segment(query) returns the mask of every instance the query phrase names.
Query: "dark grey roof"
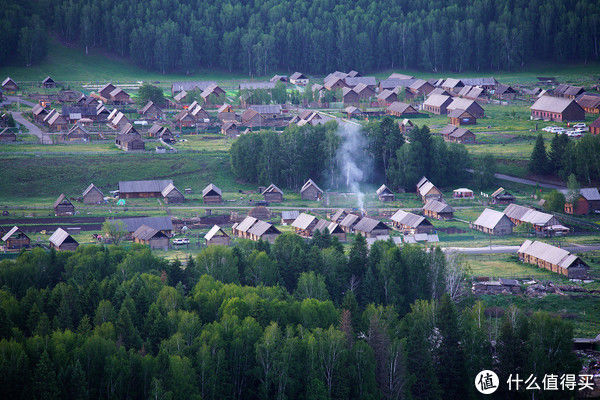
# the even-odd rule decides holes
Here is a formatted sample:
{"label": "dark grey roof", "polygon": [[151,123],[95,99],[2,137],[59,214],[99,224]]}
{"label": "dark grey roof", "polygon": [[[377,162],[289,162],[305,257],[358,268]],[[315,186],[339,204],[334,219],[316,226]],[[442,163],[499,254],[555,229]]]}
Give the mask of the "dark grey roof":
{"label": "dark grey roof", "polygon": [[119,185],[119,193],[155,193],[162,192],[164,188],[173,183],[173,180],[144,180],[140,181],[120,181],[118,185]]}
{"label": "dark grey roof", "polygon": [[244,82],[239,85],[240,90],[248,90],[271,89],[275,88],[275,82],[265,81],[267,82]]}
{"label": "dark grey roof", "polygon": [[219,195],[222,195],[221,189],[214,185],[214,184],[211,183],[205,187],[202,192],[202,196],[206,196],[210,191],[213,191]]}
{"label": "dark grey roof", "polygon": [[119,220],[123,222],[125,226],[127,231],[131,233],[136,231],[141,225],[146,225],[157,230],[173,230],[173,225],[170,217],[166,216],[159,216],[157,217],[135,217],[123,218]]}
{"label": "dark grey roof", "polygon": [[[132,236],[135,238],[142,240],[148,240],[156,236],[161,231],[146,225],[142,225],[136,229],[133,233]],[[164,236],[164,234],[160,233],[160,236]]]}
{"label": "dark grey roof", "polygon": [[203,91],[209,86],[215,83],[211,81],[187,81],[185,82],[174,82],[172,85],[172,91],[173,93],[177,92],[181,92],[182,90],[189,91],[187,92],[197,89]]}
{"label": "dark grey roof", "polygon": [[366,232],[370,232],[376,229],[390,229],[387,225],[381,221],[373,219],[369,217],[363,217],[354,227],[354,231]]}
{"label": "dark grey roof", "polygon": [[345,83],[349,86],[353,87],[361,83],[367,86],[376,86],[377,84],[376,78],[372,76],[370,76],[365,77],[346,77],[345,79]]}
{"label": "dark grey roof", "polygon": [[454,210],[451,206],[446,203],[436,200],[430,200],[424,205],[423,209],[426,210],[438,213],[450,213],[454,212]]}

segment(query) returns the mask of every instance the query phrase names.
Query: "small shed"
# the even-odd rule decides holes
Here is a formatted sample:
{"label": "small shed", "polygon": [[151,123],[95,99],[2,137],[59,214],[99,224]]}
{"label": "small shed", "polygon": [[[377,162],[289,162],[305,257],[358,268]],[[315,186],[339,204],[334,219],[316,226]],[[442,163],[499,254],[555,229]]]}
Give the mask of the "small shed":
{"label": "small shed", "polygon": [[168,250],[169,246],[169,237],[164,233],[154,228],[150,227],[146,225],[141,225],[132,235],[135,243],[141,243],[139,244],[149,245],[151,249]]}
{"label": "small shed", "polygon": [[390,202],[395,200],[395,196],[393,192],[384,184],[382,184],[377,190],[376,192],[380,201],[385,202]]}
{"label": "small shed", "polygon": [[45,88],[55,88],[56,86],[56,82],[49,76],[48,76],[42,81],[41,86]]}
{"label": "small shed", "polygon": [[323,192],[316,184],[312,179],[308,179],[302,187],[300,191],[302,201],[303,200],[318,200],[322,198]]}
{"label": "small shed", "polygon": [[30,247],[30,239],[21,229],[14,225],[6,234],[2,236],[2,242],[4,251],[11,250],[18,250]]}
{"label": "small shed", "polygon": [[115,145],[122,150],[127,151],[141,151],[145,150],[145,143],[138,134],[118,134],[115,139]]}
{"label": "small shed", "polygon": [[507,191],[502,187],[500,187],[490,195],[492,204],[509,204],[515,201],[515,197],[511,193]]}
{"label": "small shed", "polygon": [[61,228],[59,228],[50,236],[49,241],[50,247],[60,251],[65,251],[63,250],[71,251],[75,251],[79,244],[68,232]]}
{"label": "small shed", "polygon": [[16,134],[9,128],[8,127],[3,129],[0,133],[0,142],[6,143],[15,142],[16,142],[17,138]]}
{"label": "small shed", "polygon": [[222,195],[222,191],[218,187],[211,183],[205,187],[202,192],[202,196],[204,204],[220,204],[223,202]]}
{"label": "small shed", "polygon": [[102,204],[104,201],[104,196],[102,192],[92,183],[85,189],[82,195],[83,203],[86,204]]}
{"label": "small shed", "polygon": [[19,87],[13,79],[9,77],[7,77],[2,83],[2,90],[6,92],[11,92],[13,93],[18,91]]}
{"label": "small shed", "polygon": [[53,205],[53,208],[56,216],[62,216],[73,215],[75,212],[75,207],[63,193],[57,199]]}
{"label": "small shed", "polygon": [[177,203],[181,203],[185,202],[185,198],[183,194],[175,187],[173,183],[169,183],[162,191],[161,193],[166,203],[172,204]]}
{"label": "small shed", "polygon": [[204,237],[207,245],[222,245],[226,246],[230,245],[230,241],[231,241],[230,237],[221,227],[217,225],[213,225],[213,227],[209,231]]}
{"label": "small shed", "polygon": [[283,202],[283,191],[273,184],[271,184],[261,193],[264,197],[265,201],[272,202]]}

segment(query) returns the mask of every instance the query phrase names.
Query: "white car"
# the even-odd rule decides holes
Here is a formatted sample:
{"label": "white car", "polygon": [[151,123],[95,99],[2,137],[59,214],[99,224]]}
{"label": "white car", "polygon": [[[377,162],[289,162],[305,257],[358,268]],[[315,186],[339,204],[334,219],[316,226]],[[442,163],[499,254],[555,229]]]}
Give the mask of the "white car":
{"label": "white car", "polygon": [[584,129],[586,128],[586,124],[584,123],[578,123],[574,125],[573,124],[573,128],[578,129]]}
{"label": "white car", "polygon": [[546,132],[553,132],[553,129],[558,128],[555,126],[549,126],[542,129],[542,130]]}
{"label": "white car", "polygon": [[562,134],[566,132],[566,129],[561,127],[554,127],[552,131],[551,132],[553,133]]}
{"label": "white car", "polygon": [[191,241],[187,238],[176,238],[171,242],[175,245],[183,245],[191,243],[189,242]]}
{"label": "white car", "polygon": [[570,131],[572,132],[568,132],[567,135],[568,137],[577,138],[582,137],[582,133],[575,131]]}

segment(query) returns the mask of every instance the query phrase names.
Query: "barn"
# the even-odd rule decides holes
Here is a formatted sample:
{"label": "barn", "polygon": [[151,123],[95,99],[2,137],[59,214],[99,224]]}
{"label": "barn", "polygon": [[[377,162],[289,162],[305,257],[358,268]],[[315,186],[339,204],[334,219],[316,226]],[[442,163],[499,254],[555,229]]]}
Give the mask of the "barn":
{"label": "barn", "polygon": [[222,191],[218,187],[211,183],[205,187],[202,191],[202,196],[204,204],[220,204],[223,202],[222,195]]}
{"label": "barn", "polygon": [[470,224],[471,228],[487,234],[496,235],[507,235],[512,233],[513,231],[514,224],[504,213],[487,208],[478,216],[478,217],[474,222]]}
{"label": "barn", "polygon": [[118,185],[119,189],[119,198],[158,198],[163,197],[162,193],[165,188],[171,184],[173,184],[173,180],[144,180],[140,181],[119,181]]}
{"label": "barn", "polygon": [[531,111],[531,117],[534,119],[542,119],[548,121],[556,121],[560,122],[567,121],[580,121],[585,119],[585,112],[583,108],[572,99],[547,96],[542,96],[530,107]]}
{"label": "barn", "polygon": [[56,216],[60,216],[73,215],[75,212],[75,207],[68,199],[63,193],[57,199],[53,205],[53,208]]}
{"label": "barn", "polygon": [[169,246],[169,238],[166,234],[161,231],[146,225],[142,225],[134,231],[132,235],[134,242],[146,245],[149,245],[151,249],[168,250]]}
{"label": "barn", "polygon": [[213,226],[207,233],[204,237],[207,246],[214,245],[222,245],[226,246],[230,245],[231,238],[221,227],[217,225],[213,225]]}
{"label": "barn", "polygon": [[79,244],[68,232],[61,228],[59,228],[50,236],[49,241],[50,247],[60,251],[75,251]]}
{"label": "barn", "polygon": [[92,183],[85,189],[82,195],[83,203],[86,204],[100,204],[104,203],[104,196],[102,192]]}

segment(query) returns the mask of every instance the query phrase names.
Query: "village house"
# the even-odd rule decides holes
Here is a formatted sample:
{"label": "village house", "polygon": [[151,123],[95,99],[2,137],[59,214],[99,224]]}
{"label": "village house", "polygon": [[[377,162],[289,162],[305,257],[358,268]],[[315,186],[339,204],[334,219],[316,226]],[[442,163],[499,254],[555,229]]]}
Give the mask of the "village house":
{"label": "village house", "polygon": [[403,80],[414,79],[414,76],[407,75],[402,73],[393,73],[387,78],[390,79],[399,79]]}
{"label": "village house", "polygon": [[289,78],[289,82],[292,84],[297,85],[301,85],[303,86],[308,84],[309,80],[307,76],[299,72],[294,72]]}
{"label": "village house", "polygon": [[531,117],[534,119],[542,119],[546,121],[556,121],[560,122],[585,120],[585,112],[583,108],[572,99],[547,96],[542,96],[530,107],[531,111]]}
{"label": "village house", "polygon": [[164,189],[173,184],[173,180],[140,180],[138,181],[119,181],[118,185],[119,191],[118,195],[120,199],[135,198],[159,198],[163,197],[162,193]]}
{"label": "village house", "polygon": [[352,104],[354,105],[358,105],[360,101],[360,97],[358,93],[353,89],[348,87],[344,87],[342,90],[342,97],[344,105]]}
{"label": "village house", "polygon": [[48,115],[49,111],[47,108],[45,103],[38,103],[33,106],[32,111],[33,118],[35,122],[39,123],[43,122],[46,116]]}
{"label": "village house", "polygon": [[131,103],[130,95],[120,88],[116,87],[113,91],[110,92],[110,98],[109,98],[111,103],[117,105],[125,105]]}
{"label": "village house", "polygon": [[218,245],[229,246],[231,241],[230,237],[221,227],[217,225],[213,225],[213,226],[207,233],[204,237],[207,246],[214,245]]}
{"label": "village house", "polygon": [[75,207],[64,194],[61,194],[53,204],[53,208],[56,216],[62,216],[73,215],[75,212]]}
{"label": "village house", "polygon": [[195,90],[202,92],[207,88],[216,83],[211,81],[185,81],[183,82],[176,82],[172,83],[171,88],[171,95],[174,96],[179,93],[183,91],[187,92],[191,92]]}
{"label": "village house", "polygon": [[30,247],[30,239],[21,229],[15,226],[2,236],[2,243],[3,251],[8,251],[19,250]]}
{"label": "village house", "polygon": [[532,264],[545,269],[565,276],[571,279],[588,279],[589,266],[582,260],[578,257],[563,249],[543,242],[526,240],[518,250],[518,255],[520,260],[526,263]]}
{"label": "village house", "polygon": [[530,224],[534,228],[536,232],[543,233],[550,235],[567,232],[569,228],[563,227],[554,215],[538,211],[534,209],[512,203],[505,208],[504,213],[516,226],[526,223]]}
{"label": "village house", "polygon": [[357,93],[360,101],[366,101],[376,96],[375,90],[370,86],[369,86],[364,83],[358,83],[355,87],[354,85],[353,91]]}
{"label": "village house", "polygon": [[397,101],[398,101],[398,96],[397,92],[393,90],[385,89],[377,95],[377,99],[380,105],[384,106],[388,106],[393,103]]}
{"label": "village house", "polygon": [[398,122],[399,128],[402,133],[406,133],[413,129],[415,126],[413,122],[409,119],[406,119],[406,118],[401,121]]}
{"label": "village house", "polygon": [[414,96],[418,96],[420,95],[424,96],[428,96],[434,88],[430,83],[422,79],[417,79],[408,87],[408,91]]}
{"label": "village house", "polygon": [[352,213],[348,210],[342,209],[338,209],[332,214],[328,214],[328,217],[332,222],[339,223],[349,214]]}
{"label": "village house", "polygon": [[19,87],[13,79],[9,77],[7,77],[2,83],[1,87],[4,92],[15,94],[18,91]]}
{"label": "village house", "polygon": [[98,92],[99,95],[103,98],[105,102],[109,100],[110,100],[110,95],[117,87],[111,83],[108,83],[103,86]]}
{"label": "village house", "polygon": [[474,133],[464,128],[457,127],[453,125],[448,125],[442,129],[441,134],[445,141],[459,143],[475,143],[476,137]]}
{"label": "village house", "polygon": [[263,206],[256,206],[251,209],[248,213],[248,215],[260,220],[270,220],[272,214],[270,210],[267,207]]}
{"label": "village house", "polygon": [[89,119],[93,121],[97,119],[97,106],[93,104],[75,104],[71,105],[64,105],[62,108],[62,114],[64,118],[70,122],[76,122],[80,120],[85,118]]}
{"label": "village house", "polygon": [[187,109],[182,110],[176,114],[174,118],[174,122],[181,128],[184,127],[189,128],[187,127],[192,127],[196,125],[196,119],[195,117],[191,115],[190,110],[189,108]]}
{"label": "village house", "polygon": [[426,218],[422,216],[401,210],[397,210],[391,217],[392,224],[396,229],[405,233],[415,234],[420,233],[433,233],[435,229],[431,222]]}
{"label": "village house", "polygon": [[423,207],[423,214],[428,217],[440,220],[447,220],[453,218],[454,209],[449,205],[444,202],[433,199],[427,202]]}
{"label": "village house", "polygon": [[386,90],[391,90],[397,92],[395,93],[400,93],[401,90],[404,90],[414,83],[416,80],[412,78],[408,79],[389,78],[384,80],[380,81],[379,86],[379,92]]}
{"label": "village house", "polygon": [[298,217],[294,221],[291,226],[295,228],[295,233],[301,236],[308,237],[312,236],[314,229],[318,222],[318,220],[315,216],[304,213],[300,213]]}
{"label": "village house", "polygon": [[218,187],[211,183],[205,187],[202,191],[202,196],[204,204],[220,204],[223,202],[222,195],[222,191]]}
{"label": "village house", "polygon": [[175,187],[173,183],[169,183],[161,192],[164,201],[169,204],[176,204],[185,202],[185,198],[183,194]]}
{"label": "village house", "polygon": [[54,109],[52,109],[46,116],[44,119],[44,122],[47,126],[49,130],[57,132],[69,129],[68,128],[68,122],[59,112]]}
{"label": "village house", "polygon": [[516,200],[515,199],[514,195],[513,195],[507,191],[502,187],[500,187],[490,195],[492,205],[493,204],[507,204],[511,203]]}
{"label": "village house", "polygon": [[359,215],[350,213],[351,214],[347,214],[339,223],[339,224],[342,230],[346,233],[351,233],[354,231],[354,227],[361,217]]}
{"label": "village house", "polygon": [[243,82],[239,84],[239,89],[240,91],[245,90],[250,90],[248,91],[257,90],[265,90],[269,91],[275,88],[275,84],[274,82],[264,81],[262,82],[259,81],[255,82]]}
{"label": "village house", "polygon": [[517,92],[512,86],[503,84],[498,84],[496,88],[493,93],[494,97],[505,100],[514,100],[517,94]]}
{"label": "village house", "polygon": [[303,200],[313,200],[313,201],[321,199],[323,195],[323,192],[316,184],[312,179],[308,179],[305,183],[300,190],[301,198]]}
{"label": "village house", "polygon": [[107,119],[108,121],[108,125],[113,129],[121,131],[126,125],[130,123],[129,119],[121,112],[116,109],[113,109],[109,115]]}
{"label": "village house", "polygon": [[476,118],[482,118],[485,113],[483,108],[474,100],[462,98],[454,98],[452,102],[447,106],[447,112],[449,113],[455,110],[462,110],[466,111]]}
{"label": "village house", "polygon": [[600,118],[598,118],[590,124],[589,125],[589,131],[590,133],[595,135],[600,134]]}
{"label": "village house", "polygon": [[430,94],[423,104],[423,109],[434,114],[439,115],[443,115],[447,114],[447,108],[452,102],[452,97],[446,95],[436,94]]}
{"label": "village house", "polygon": [[332,76],[328,78],[325,78],[323,86],[326,90],[333,91],[348,88],[348,86],[345,81],[345,77],[336,76]]}
{"label": "village house", "polygon": [[507,235],[512,234],[513,230],[514,224],[504,213],[487,208],[486,208],[470,226],[471,228],[490,235]]}
{"label": "village house", "polygon": [[429,199],[441,200],[443,196],[442,192],[425,177],[422,177],[420,181],[417,184],[417,193],[425,204]]}
{"label": "village house", "polygon": [[[566,214],[577,215],[584,215],[600,209],[600,194],[597,188],[581,188],[574,202],[570,202],[568,198],[564,206],[564,211]],[[567,198],[568,194],[568,190],[560,190]]]}
{"label": "village house", "polygon": [[332,236],[337,237],[339,241],[344,242],[346,241],[346,233],[342,229],[338,223],[328,221],[323,219],[324,220],[319,220],[315,227],[313,232],[319,230],[317,231],[325,232],[325,230]]}
{"label": "village house", "polygon": [[71,128],[67,133],[63,135],[63,139],[67,141],[72,141],[89,142],[91,133],[84,127],[78,123],[71,127]]}
{"label": "village house", "polygon": [[281,212],[281,221],[282,225],[288,225],[292,224],[294,220],[298,217],[299,213],[299,211],[295,210],[284,210],[282,211]]}
{"label": "village house", "polygon": [[353,229],[355,233],[362,235],[366,238],[372,238],[380,236],[389,235],[390,228],[386,224],[381,221],[368,217],[364,217],[354,225]]}
{"label": "village house", "polygon": [[184,90],[183,90],[176,94],[177,95],[172,96],[174,101],[178,107],[181,107],[188,93]]}
{"label": "village house", "polygon": [[385,202],[395,201],[395,196],[393,192],[384,184],[382,184],[376,191],[376,193],[380,201]]}
{"label": "village house", "polygon": [[144,107],[139,110],[138,109],[138,113],[146,119],[153,120],[161,119],[165,116],[161,108],[152,101],[150,101],[152,100],[148,101]]}
{"label": "village house", "polygon": [[369,77],[363,77],[357,76],[353,77],[347,76],[344,80],[346,86],[351,88],[355,88],[361,85],[360,87],[367,86],[374,94],[377,87],[377,83],[376,78],[371,76]]}
{"label": "village house", "polygon": [[393,116],[400,117],[410,116],[414,116],[418,114],[418,110],[409,104],[397,101],[390,104],[386,109],[386,114]]}
{"label": "village house", "polygon": [[357,107],[355,106],[349,106],[344,109],[344,114],[345,112],[347,119],[356,118],[358,119],[364,117],[365,114]]}
{"label": "village house", "polygon": [[49,76],[48,76],[41,82],[41,86],[44,88],[55,88],[56,86],[56,82]]}
{"label": "village house", "polygon": [[580,86],[574,86],[566,84],[559,84],[553,91],[554,96],[556,96],[570,99],[574,99],[585,92],[584,88]]}
{"label": "village house", "polygon": [[166,234],[159,230],[146,225],[142,225],[134,231],[132,235],[134,242],[139,244],[148,245],[152,249],[164,250],[165,251],[169,249],[169,238]]}
{"label": "village house", "polygon": [[465,85],[462,80],[454,78],[448,78],[442,82],[440,86],[445,90],[451,93],[458,93]]}
{"label": "village house", "polygon": [[477,120],[475,116],[469,112],[465,110],[461,109],[455,109],[448,112],[449,123],[454,126],[458,127],[462,125],[471,125],[476,124]]}
{"label": "village house", "polygon": [[202,99],[204,100],[205,104],[212,104],[212,105],[221,103],[225,100],[226,92],[220,87],[216,84],[213,83],[204,89],[201,94]]}
{"label": "village house", "polygon": [[[131,217],[114,220],[123,224],[124,228],[129,234],[133,234],[138,228],[144,225],[154,229],[163,233],[168,237],[170,237],[172,233],[173,229],[173,224],[171,218],[167,216],[160,216],[156,217]],[[133,241],[133,237],[130,236],[129,239]]]}
{"label": "village house", "polygon": [[16,134],[9,128],[7,127],[0,131],[0,142],[5,143],[16,142],[17,138]]}
{"label": "village house", "polygon": [[79,245],[79,244],[68,232],[63,229],[59,227],[54,232],[49,239],[49,243],[50,247],[56,250],[61,251],[75,251]]}
{"label": "village house", "polygon": [[120,149],[126,151],[141,151],[145,150],[145,142],[141,138],[139,134],[118,134],[115,138],[115,145]]}
{"label": "village house", "polygon": [[595,94],[597,93],[592,94],[584,93],[576,98],[575,101],[583,108],[586,113],[595,114],[600,114],[600,94]]}
{"label": "village house", "polygon": [[225,135],[229,137],[235,137],[240,135],[240,131],[239,130],[236,122],[234,121],[225,121],[221,127],[221,134]]}
{"label": "village house", "polygon": [[276,227],[269,223],[250,216],[248,216],[239,223],[235,223],[232,227],[232,231],[233,235],[255,241],[262,240],[267,241],[272,244],[281,233]]}
{"label": "village house", "polygon": [[461,81],[466,85],[474,86],[478,86],[486,90],[492,90],[496,88],[499,82],[493,77],[481,77],[479,78],[462,78]]}
{"label": "village house", "polygon": [[263,196],[266,202],[283,202],[283,191],[273,184],[270,184],[262,193]]}
{"label": "village house", "polygon": [[283,75],[274,75],[270,80],[270,82],[276,83],[278,82],[287,83],[289,79],[288,78],[287,76]]}
{"label": "village house", "polygon": [[95,204],[100,204],[104,203],[104,195],[92,182],[84,191],[82,195],[82,199],[83,203],[88,205]]}

